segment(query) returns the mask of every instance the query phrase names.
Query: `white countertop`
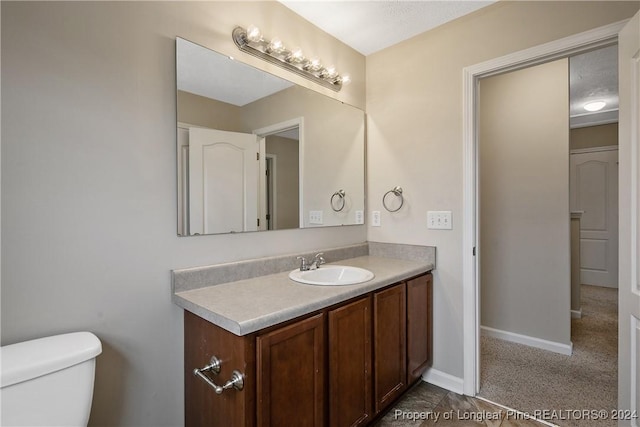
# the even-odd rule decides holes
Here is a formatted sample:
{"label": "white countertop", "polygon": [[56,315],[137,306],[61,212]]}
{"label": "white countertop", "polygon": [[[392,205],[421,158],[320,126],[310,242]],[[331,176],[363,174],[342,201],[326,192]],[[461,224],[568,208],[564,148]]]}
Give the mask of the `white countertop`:
{"label": "white countertop", "polygon": [[360,284],[341,286],[321,286],[298,283],[288,278],[289,271],[285,272],[206,287],[198,289],[174,293],[173,300],[176,304],[214,324],[240,336],[245,335],[312,312],[432,270],[435,266],[430,263],[369,256],[341,260],[333,264],[354,266],[368,269],[376,275],[372,280]]}

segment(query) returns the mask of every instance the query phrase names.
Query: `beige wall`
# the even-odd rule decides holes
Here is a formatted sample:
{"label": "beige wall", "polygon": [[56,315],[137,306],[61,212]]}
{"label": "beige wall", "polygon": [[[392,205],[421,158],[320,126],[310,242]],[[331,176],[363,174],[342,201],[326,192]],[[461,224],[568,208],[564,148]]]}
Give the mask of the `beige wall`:
{"label": "beige wall", "polygon": [[[2,345],[37,337],[76,330],[94,331],[103,342],[103,353],[97,359],[96,387],[90,424],[105,426],[178,426],[184,423],[182,310],[171,302],[170,270],[279,254],[291,254],[365,241],[366,229],[360,226],[182,238],[176,237],[176,133],[175,36],[180,36],[266,69],[270,65],[238,51],[229,36],[235,24],[259,24],[265,32],[299,42],[301,48],[337,65],[353,77],[354,82],[337,94],[325,88],[318,89],[345,102],[364,107],[364,57],[314,27],[277,2],[1,2],[2,70],[2,282],[1,331]],[[311,87],[315,84],[279,68],[274,73]]]}
{"label": "beige wall", "polygon": [[570,149],[582,149],[614,145],[618,145],[618,124],[616,123],[572,129],[570,131]]}
{"label": "beige wall", "polygon": [[234,132],[240,132],[247,131],[243,128],[242,117],[242,107],[240,107],[198,95],[183,91],[177,91],[177,120],[182,123],[215,129]]}
{"label": "beige wall", "polygon": [[481,326],[570,346],[570,258],[569,163],[568,58],[480,80],[479,127],[479,164],[481,308]]}
{"label": "beige wall", "polygon": [[[463,374],[463,331],[462,240],[463,156],[462,133],[462,68],[510,53],[631,17],[639,6],[637,2],[571,2],[503,1],[367,57],[367,136],[368,210],[381,210],[382,227],[368,227],[368,240],[376,241],[436,245],[438,265],[434,275],[434,369],[461,378]],[[427,210],[449,210],[453,211],[453,231],[427,230],[426,223]],[[382,206],[381,196],[395,185],[403,185],[406,203],[401,211],[394,214],[387,213]]]}

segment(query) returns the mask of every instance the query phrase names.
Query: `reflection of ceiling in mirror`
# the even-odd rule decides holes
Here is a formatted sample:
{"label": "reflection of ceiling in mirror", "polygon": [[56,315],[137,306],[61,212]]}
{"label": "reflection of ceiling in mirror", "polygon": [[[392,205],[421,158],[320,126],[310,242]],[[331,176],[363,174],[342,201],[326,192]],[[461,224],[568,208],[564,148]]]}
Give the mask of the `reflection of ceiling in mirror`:
{"label": "reflection of ceiling in mirror", "polygon": [[299,139],[299,127],[295,127],[275,134],[274,135],[284,138],[290,139],[298,141]]}
{"label": "reflection of ceiling in mirror", "polygon": [[[238,106],[242,106],[292,86],[292,83],[239,62],[204,47],[177,37],[177,89]],[[217,78],[211,78],[214,74]]]}

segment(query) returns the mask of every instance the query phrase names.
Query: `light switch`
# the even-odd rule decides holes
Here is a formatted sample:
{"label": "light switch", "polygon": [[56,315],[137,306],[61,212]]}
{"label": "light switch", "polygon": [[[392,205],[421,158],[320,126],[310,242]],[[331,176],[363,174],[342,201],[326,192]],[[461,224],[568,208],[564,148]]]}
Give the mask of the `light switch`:
{"label": "light switch", "polygon": [[312,224],[323,224],[323,211],[309,211],[309,223]]}
{"label": "light switch", "polygon": [[364,224],[364,212],[361,210],[356,210],[355,213],[355,223],[358,224]]}
{"label": "light switch", "polygon": [[427,211],[427,225],[429,229],[452,229],[452,211]]}

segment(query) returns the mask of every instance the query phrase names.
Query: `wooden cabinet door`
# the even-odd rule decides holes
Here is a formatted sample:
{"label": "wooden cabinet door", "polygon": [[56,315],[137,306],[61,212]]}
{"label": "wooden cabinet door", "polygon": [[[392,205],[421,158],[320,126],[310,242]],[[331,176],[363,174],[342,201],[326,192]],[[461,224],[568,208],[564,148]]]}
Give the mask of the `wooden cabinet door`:
{"label": "wooden cabinet door", "polygon": [[374,358],[375,362],[374,379],[375,409],[377,414],[404,391],[406,384],[406,300],[405,282],[374,294],[373,300],[374,312]]}
{"label": "wooden cabinet door", "polygon": [[371,296],[367,297],[338,308],[329,312],[329,409],[330,423],[331,427],[356,426],[364,425],[372,419],[372,394],[371,371],[372,355],[371,344]]}
{"label": "wooden cabinet door", "polygon": [[431,274],[426,274],[407,281],[407,383],[409,384],[419,379],[431,362],[432,330],[432,276]]}
{"label": "wooden cabinet door", "polygon": [[324,315],[322,313],[259,336],[257,340],[257,426],[289,427],[290,425],[321,427],[324,422],[324,383],[326,359],[324,325]]}

